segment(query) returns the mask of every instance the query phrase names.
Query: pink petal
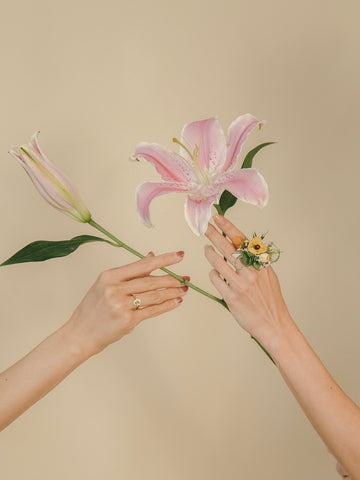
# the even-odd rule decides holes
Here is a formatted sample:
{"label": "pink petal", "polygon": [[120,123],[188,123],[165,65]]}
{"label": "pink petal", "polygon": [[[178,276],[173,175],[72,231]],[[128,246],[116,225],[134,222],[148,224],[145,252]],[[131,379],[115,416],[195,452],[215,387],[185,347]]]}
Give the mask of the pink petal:
{"label": "pink petal", "polygon": [[[76,187],[75,187],[66,174],[47,158],[46,154],[41,149],[37,137],[40,131],[38,131],[32,135],[30,143],[26,145],[21,145],[19,148],[20,155],[22,156],[22,165],[26,164],[33,173],[34,175],[44,179],[41,182],[46,189],[52,183],[51,176],[61,186],[61,190],[66,190],[73,198],[75,203],[81,203],[82,201]],[[31,160],[24,152],[21,148],[22,146],[33,158],[35,162]],[[41,175],[42,168],[47,172],[46,176]],[[57,194],[63,196],[61,191]],[[47,182],[45,177],[46,177],[48,176]]]}
{"label": "pink petal", "polygon": [[175,153],[156,143],[150,143],[142,142],[137,145],[134,154],[132,158],[136,158],[137,156],[141,156],[146,160],[153,164],[158,172],[165,181],[184,182],[190,182],[194,180],[195,176],[191,165]]}
{"label": "pink petal", "polygon": [[268,190],[268,186],[264,178],[256,168],[246,168],[222,175],[218,183],[222,188],[226,189],[239,199],[243,201],[257,206],[261,208],[267,205],[269,193]]}
{"label": "pink petal", "polygon": [[[190,123],[184,126],[181,134],[182,142],[189,150],[192,155],[196,146],[200,147],[200,165],[204,168],[211,174],[217,173],[224,163],[226,158],[226,141],[223,130],[222,130],[216,117],[212,117],[207,119]],[[182,155],[187,155],[182,148]]]}
{"label": "pink petal", "polygon": [[91,216],[87,208],[81,199],[76,189],[64,173],[57,168],[54,164],[50,162],[40,148],[38,143],[37,136],[39,132],[33,135],[29,144],[11,148],[9,153],[15,157],[23,167],[37,189],[42,196],[51,206],[68,214],[77,220],[83,222],[88,221]]}
{"label": "pink petal", "polygon": [[48,182],[48,179],[43,172],[38,171],[35,173],[30,169],[28,165],[23,165],[24,169],[40,194],[49,204],[58,210],[68,214],[75,219],[79,221],[83,221],[84,217],[87,217],[88,212],[84,204],[79,202],[75,207],[66,197],[59,195],[59,191],[56,186]]}
{"label": "pink petal", "polygon": [[[55,164],[50,161],[46,155],[42,150],[38,142],[38,138],[39,130],[32,135],[31,140],[29,144],[25,146],[29,152],[41,166],[45,168],[47,172],[51,175],[69,191],[75,198],[80,198],[77,190],[72,183],[65,173],[58,168]],[[25,162],[29,164],[29,159]]]}
{"label": "pink petal", "polygon": [[155,182],[147,182],[138,186],[136,192],[137,211],[140,218],[143,223],[148,226],[152,227],[150,216],[149,207],[151,202],[155,197],[169,193],[174,192],[187,192],[191,190],[188,184],[171,182],[153,183]]}
{"label": "pink petal", "polygon": [[224,172],[230,169],[235,165],[237,158],[240,153],[242,145],[245,141],[248,135],[255,127],[261,123],[253,115],[249,114],[245,114],[235,119],[231,124],[228,130],[228,144],[226,161],[222,170]]}
{"label": "pink petal", "polygon": [[197,235],[202,235],[206,232],[209,220],[211,216],[211,208],[212,204],[216,201],[218,195],[214,195],[207,198],[196,195],[188,195],[185,205],[185,217],[186,221],[193,232]]}

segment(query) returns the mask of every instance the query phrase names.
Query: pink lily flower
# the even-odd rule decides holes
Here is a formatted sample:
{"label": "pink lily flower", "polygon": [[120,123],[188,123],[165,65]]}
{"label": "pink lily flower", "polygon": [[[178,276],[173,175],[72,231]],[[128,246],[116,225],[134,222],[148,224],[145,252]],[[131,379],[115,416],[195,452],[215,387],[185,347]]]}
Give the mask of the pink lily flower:
{"label": "pink lily flower", "polygon": [[37,189],[44,199],[52,206],[58,210],[68,215],[77,221],[87,223],[91,218],[91,214],[81,199],[77,191],[65,174],[58,169],[54,164],[50,162],[39,146],[37,137],[39,132],[36,132],[31,138],[30,143],[24,145],[11,147],[13,148],[8,152],[15,157],[23,167]]}
{"label": "pink lily flower", "polygon": [[185,205],[185,218],[192,231],[197,235],[201,235],[205,233],[211,214],[211,206],[218,201],[221,193],[226,189],[239,199],[262,208],[268,203],[268,186],[263,177],[256,168],[251,168],[234,170],[236,162],[242,146],[248,135],[256,126],[261,127],[262,123],[249,113],[235,119],[228,128],[228,142],[216,117],[193,122],[184,126],[181,135],[181,140],[173,139],[180,147],[179,153],[173,152],[158,144],[142,142],[137,145],[132,159],[137,160],[139,156],[153,164],[164,181],[159,183],[147,182],[139,185],[136,191],[137,209],[140,218],[147,226],[151,226],[149,207],[152,200],[157,196],[173,192],[184,192],[188,194]]}

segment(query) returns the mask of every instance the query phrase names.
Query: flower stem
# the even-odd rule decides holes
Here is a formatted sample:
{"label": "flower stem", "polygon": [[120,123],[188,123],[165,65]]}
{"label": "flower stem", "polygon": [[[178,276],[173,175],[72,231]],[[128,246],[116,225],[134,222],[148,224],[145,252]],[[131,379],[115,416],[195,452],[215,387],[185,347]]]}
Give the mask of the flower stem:
{"label": "flower stem", "polygon": [[[136,256],[140,258],[145,258],[145,256],[139,252],[129,246],[120,240],[91,218],[87,223],[98,230],[114,241],[116,245],[125,249]],[[194,290],[198,292],[219,303],[228,309],[226,302],[222,299],[215,296],[205,291],[192,283],[187,281],[181,276],[164,267],[161,270],[180,281]]]}
{"label": "flower stem", "polygon": [[[224,307],[229,311],[229,308],[227,304],[224,300],[209,293],[198,287],[190,282],[187,281],[181,276],[164,267],[161,270],[188,286],[194,290],[211,299],[222,305]],[[145,256],[139,252],[129,246],[120,240],[96,222],[91,218],[87,223],[93,227],[101,232],[112,240],[113,240],[116,245],[125,249],[136,256],[140,258],[145,258]],[[252,339],[256,342],[269,358],[275,365],[275,363],[271,356],[267,351],[256,338],[251,336]]]}

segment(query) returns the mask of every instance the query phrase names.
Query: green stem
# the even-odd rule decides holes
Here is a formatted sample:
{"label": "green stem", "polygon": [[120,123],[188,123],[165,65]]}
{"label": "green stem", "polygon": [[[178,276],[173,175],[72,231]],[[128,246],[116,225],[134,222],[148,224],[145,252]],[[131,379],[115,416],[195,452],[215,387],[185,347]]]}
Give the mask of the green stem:
{"label": "green stem", "polygon": [[269,353],[255,337],[251,336],[251,337],[260,347],[269,358],[272,362],[275,366],[276,365],[273,359]]}
{"label": "green stem", "polygon": [[[175,273],[164,267],[161,270],[180,281],[194,290],[211,299],[222,305],[224,307],[229,311],[229,307],[224,300],[213,295],[209,293],[198,287],[190,282],[186,281],[183,277]],[[89,225],[90,225],[101,232],[112,240],[113,240],[116,245],[125,249],[136,256],[140,258],[145,258],[145,256],[139,252],[129,246],[120,240],[92,219],[88,221]],[[271,356],[267,351],[261,344],[257,339],[251,336],[251,337],[260,347],[270,359],[275,365],[275,363]]]}
{"label": "green stem", "polygon": [[[180,281],[194,290],[211,299],[219,303],[228,309],[226,302],[222,299],[215,296],[207,292],[193,284],[187,281],[181,276],[164,267],[161,270]],[[145,256],[120,240],[92,219],[90,219],[88,223],[111,239],[120,247],[125,249],[136,256],[140,258],[145,258]]]}

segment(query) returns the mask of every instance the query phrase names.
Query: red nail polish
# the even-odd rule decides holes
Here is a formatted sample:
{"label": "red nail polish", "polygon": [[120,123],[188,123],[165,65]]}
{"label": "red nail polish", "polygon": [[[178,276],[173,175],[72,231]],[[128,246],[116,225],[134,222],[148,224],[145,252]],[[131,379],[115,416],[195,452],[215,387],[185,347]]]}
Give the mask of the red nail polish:
{"label": "red nail polish", "polygon": [[187,281],[190,281],[190,277],[188,276],[183,276],[182,278]]}
{"label": "red nail polish", "polygon": [[183,302],[183,298],[181,297],[177,297],[175,300],[176,303],[180,303]]}
{"label": "red nail polish", "polygon": [[189,287],[186,285],[182,287],[179,287],[184,291],[186,292],[187,291]]}
{"label": "red nail polish", "polygon": [[179,251],[175,253],[177,254],[176,255],[180,257],[183,257],[185,252],[183,251]]}

